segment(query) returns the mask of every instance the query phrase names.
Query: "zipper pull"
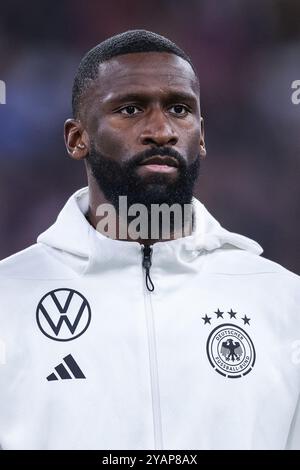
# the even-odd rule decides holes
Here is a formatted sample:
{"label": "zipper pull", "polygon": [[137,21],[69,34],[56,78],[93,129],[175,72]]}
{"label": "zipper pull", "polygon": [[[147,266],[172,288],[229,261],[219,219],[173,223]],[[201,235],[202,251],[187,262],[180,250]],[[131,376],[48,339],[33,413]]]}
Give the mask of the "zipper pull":
{"label": "zipper pull", "polygon": [[155,291],[154,290],[154,285],[151,279],[150,274],[150,269],[152,264],[151,260],[152,254],[152,249],[150,245],[145,245],[143,248],[143,260],[142,264],[145,270],[146,274],[146,283],[147,289],[151,292]]}

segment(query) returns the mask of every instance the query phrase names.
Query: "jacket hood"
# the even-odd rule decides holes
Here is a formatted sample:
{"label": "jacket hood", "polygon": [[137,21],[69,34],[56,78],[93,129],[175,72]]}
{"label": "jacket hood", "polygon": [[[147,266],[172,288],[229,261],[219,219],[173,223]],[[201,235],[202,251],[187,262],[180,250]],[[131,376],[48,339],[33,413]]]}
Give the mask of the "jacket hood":
{"label": "jacket hood", "polygon": [[[141,245],[137,242],[110,239],[95,230],[85,218],[89,205],[89,197],[88,188],[86,187],[75,192],[69,199],[59,214],[55,223],[38,237],[37,242],[81,258],[106,257],[108,251],[114,252],[119,249],[122,253],[140,250]],[[233,247],[260,255],[263,251],[262,247],[256,242],[242,235],[225,230],[199,200],[193,197],[192,201],[195,220],[194,232],[189,236],[170,241],[156,242],[153,246],[155,251],[166,249],[178,250],[188,252],[211,251],[224,247]]]}

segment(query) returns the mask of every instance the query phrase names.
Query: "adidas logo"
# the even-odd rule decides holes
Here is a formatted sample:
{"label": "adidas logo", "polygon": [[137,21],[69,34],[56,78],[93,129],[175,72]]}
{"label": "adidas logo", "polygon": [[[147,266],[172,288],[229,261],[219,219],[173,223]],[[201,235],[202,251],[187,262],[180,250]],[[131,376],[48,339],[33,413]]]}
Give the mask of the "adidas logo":
{"label": "adidas logo", "polygon": [[[78,379],[84,379],[86,378],[80,368],[70,353],[69,355],[63,358],[63,360],[66,365],[66,366],[62,363],[55,367],[55,369],[59,377],[54,373],[50,374],[47,378],[48,381],[54,381],[59,380],[59,378],[64,379],[62,380],[75,378]],[[71,374],[71,372],[73,374],[73,378]]]}

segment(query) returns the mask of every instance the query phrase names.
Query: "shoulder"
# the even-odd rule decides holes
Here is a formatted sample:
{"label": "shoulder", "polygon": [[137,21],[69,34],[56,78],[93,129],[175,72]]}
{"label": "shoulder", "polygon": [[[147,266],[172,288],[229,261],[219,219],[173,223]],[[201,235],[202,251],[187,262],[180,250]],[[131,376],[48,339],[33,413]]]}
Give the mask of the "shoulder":
{"label": "shoulder", "polygon": [[70,277],[70,269],[61,261],[62,257],[62,253],[55,255],[55,251],[59,251],[48,247],[41,243],[36,243],[23,250],[16,253],[0,261],[0,286],[3,285],[3,281],[32,280],[41,280],[55,278],[65,278],[68,274]]}
{"label": "shoulder", "polygon": [[227,249],[215,250],[211,255],[211,259],[207,266],[208,270],[212,272],[236,275],[244,275],[271,276],[278,277],[300,284],[300,277],[280,264],[255,253],[248,251],[239,249],[232,247],[228,247]]}

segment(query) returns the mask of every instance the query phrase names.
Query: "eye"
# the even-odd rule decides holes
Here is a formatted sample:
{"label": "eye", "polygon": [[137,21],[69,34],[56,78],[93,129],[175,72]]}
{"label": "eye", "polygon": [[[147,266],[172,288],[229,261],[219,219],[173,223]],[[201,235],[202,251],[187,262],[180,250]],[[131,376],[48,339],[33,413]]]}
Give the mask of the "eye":
{"label": "eye", "polygon": [[168,109],[173,109],[175,110],[171,113],[182,116],[188,114],[186,113],[190,112],[188,108],[187,107],[183,105],[178,104],[176,105],[175,105]]}
{"label": "eye", "polygon": [[140,111],[138,107],[133,105],[129,105],[122,108],[117,112],[121,112],[119,113],[129,116],[134,115],[139,113],[137,112],[141,112]]}

